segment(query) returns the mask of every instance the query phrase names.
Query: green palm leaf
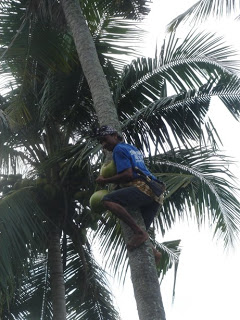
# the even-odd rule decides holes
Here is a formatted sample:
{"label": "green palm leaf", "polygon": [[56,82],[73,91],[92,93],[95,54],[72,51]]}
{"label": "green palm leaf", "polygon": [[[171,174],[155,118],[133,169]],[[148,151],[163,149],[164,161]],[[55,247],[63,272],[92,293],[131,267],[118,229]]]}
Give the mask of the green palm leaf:
{"label": "green palm leaf", "polygon": [[13,299],[7,303],[3,302],[2,319],[9,319],[10,315],[13,317],[10,319],[39,319],[44,316],[45,319],[51,319],[52,315],[51,305],[46,302],[50,299],[50,291],[47,292],[43,284],[49,281],[46,266],[46,255],[38,255],[31,265],[29,263],[26,269],[24,274],[22,274],[19,280],[19,287],[15,288]]}
{"label": "green palm leaf", "polygon": [[[114,308],[105,274],[103,270],[97,264],[94,260],[89,250],[79,242],[75,242],[73,248],[70,243],[68,250],[67,266],[65,271],[66,279],[67,306],[69,315],[66,319],[91,319],[95,320],[106,319],[118,319],[118,314]],[[79,256],[75,253],[82,251],[81,255]]]}
{"label": "green palm leaf", "polygon": [[120,83],[115,93],[115,102],[118,106],[120,110],[124,111],[128,108],[132,107],[132,111],[142,105],[153,101],[157,97],[162,96],[164,82],[169,83],[168,87],[172,87],[177,93],[193,88],[201,86],[210,79],[216,79],[225,72],[231,73],[235,71],[238,66],[237,61],[228,61],[229,57],[233,55],[234,51],[230,47],[223,45],[222,38],[206,33],[200,33],[190,32],[179,46],[178,41],[174,33],[169,36],[167,42],[163,47],[159,58],[147,58],[138,59],[125,68],[122,74]]}
{"label": "green palm leaf", "polygon": [[157,267],[158,276],[160,277],[160,281],[162,281],[168,270],[174,266],[174,279],[173,292],[172,296],[174,300],[175,294],[176,280],[179,261],[179,257],[181,253],[181,251],[180,244],[181,240],[174,240],[172,241],[168,241],[161,243],[157,243],[155,240],[154,244],[159,251],[161,252],[162,256],[162,257],[158,266]]}
{"label": "green palm leaf", "polygon": [[[46,219],[42,211],[34,199],[34,198],[30,191],[24,190],[20,190],[9,195],[0,200],[0,207],[1,213],[0,217],[1,223],[0,230],[1,228],[1,241],[0,245],[1,257],[0,271],[1,275],[0,279],[1,291],[8,291],[8,283],[12,281],[17,274],[22,272],[25,264],[31,260],[29,259],[34,258],[37,248],[41,248],[42,243],[39,243],[39,238],[44,239],[45,229],[43,222],[42,224],[43,219]],[[18,264],[20,260],[22,264]]]}
{"label": "green palm leaf", "polygon": [[171,31],[175,29],[183,22],[190,19],[190,23],[196,24],[205,21],[208,17],[212,16],[220,19],[224,15],[229,15],[235,12],[238,7],[239,9],[239,4],[237,1],[213,0],[201,0],[197,2],[183,13],[178,16],[171,21],[168,25],[168,31]]}
{"label": "green palm leaf", "polygon": [[[123,121],[123,130],[126,134],[127,141],[134,143],[140,148],[144,146],[149,150],[149,138],[153,142],[157,149],[158,144],[164,151],[168,148],[173,148],[173,137],[178,145],[192,146],[193,141],[198,141],[204,139],[204,132],[207,132],[207,138],[214,146],[219,139],[218,135],[211,120],[206,117],[212,97],[215,96],[222,100],[222,101],[232,115],[238,120],[240,113],[239,105],[240,101],[240,87],[239,78],[235,76],[225,75],[216,83],[211,81],[197,90],[189,90],[176,95],[161,98],[141,108],[133,115],[129,113],[125,112],[122,117]],[[137,140],[141,136],[141,141]]]}
{"label": "green palm leaf", "polygon": [[109,267],[114,277],[118,277],[120,281],[124,282],[128,268],[127,250],[121,233],[121,229],[119,221],[108,212],[103,215],[103,223],[100,223],[99,227],[95,235],[96,238],[99,243],[100,251],[105,258],[106,266]]}
{"label": "green palm leaf", "polygon": [[[212,96],[218,96],[236,119],[239,115],[239,78],[234,74],[235,63],[228,60],[227,56],[232,54],[231,47],[222,46],[221,38],[214,39],[210,34],[200,34],[190,33],[182,43],[178,45],[174,35],[170,35],[169,42],[163,48],[159,58],[149,59],[142,58],[132,62],[124,71],[121,80],[115,94],[115,103],[119,105],[119,115],[123,124],[122,128],[126,133],[125,137],[128,142],[136,144],[140,149],[144,146],[149,150],[149,140],[153,141],[155,145],[160,145],[161,149],[173,148],[173,140],[179,145],[191,145],[192,141],[201,139],[205,143],[204,131],[208,134],[208,138],[215,146],[219,138],[211,120],[206,118]],[[175,88],[176,94],[171,96],[166,94],[170,87]]]}
{"label": "green palm leaf", "polygon": [[[168,158],[165,163],[164,157],[159,161],[156,156],[155,162],[159,168],[164,173],[160,173],[155,166],[155,174],[163,178],[167,185],[167,192],[163,207],[164,216],[171,216],[170,220],[165,220],[165,228],[170,227],[177,215],[182,218],[188,216],[194,216],[199,225],[206,221],[214,227],[214,233],[218,236],[222,236],[226,246],[234,243],[238,237],[240,217],[239,205],[236,194],[237,189],[229,179],[233,179],[233,177],[227,169],[230,162],[228,158],[217,154],[207,149],[200,149],[196,148],[191,150],[179,150],[179,153],[175,154],[172,161]],[[161,226],[163,224],[161,221],[162,217],[159,217]]]}
{"label": "green palm leaf", "polygon": [[[119,74],[121,73],[128,60],[128,56],[135,57],[139,55],[140,49],[139,43],[144,40],[143,39],[145,31],[141,29],[140,22],[134,22],[131,20],[124,20],[120,17],[110,17],[106,16],[102,22],[101,26],[101,30],[98,29],[98,34],[94,35],[95,44],[96,46],[101,64],[104,66],[108,63],[111,63]],[[140,29],[143,32],[139,32]]]}
{"label": "green palm leaf", "polygon": [[240,92],[240,82],[239,77],[235,76],[231,76],[226,74],[222,77],[213,90],[212,93],[213,97],[214,95],[216,96],[222,101],[229,111],[235,118],[235,119],[239,120],[240,112],[239,108]]}
{"label": "green palm leaf", "polygon": [[[139,20],[149,13],[150,9],[149,5],[151,1],[147,0],[134,0],[129,2],[128,0],[118,1],[105,0],[101,0],[98,4],[99,8],[101,8],[105,11],[112,15],[121,16],[124,18],[135,20]],[[89,0],[87,1],[95,3],[95,1],[93,0]]]}

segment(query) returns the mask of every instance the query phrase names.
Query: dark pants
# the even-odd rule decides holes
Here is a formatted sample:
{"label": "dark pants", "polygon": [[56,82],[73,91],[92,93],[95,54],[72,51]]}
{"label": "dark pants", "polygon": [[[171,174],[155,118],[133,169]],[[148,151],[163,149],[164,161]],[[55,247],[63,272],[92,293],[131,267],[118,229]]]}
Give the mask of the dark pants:
{"label": "dark pants", "polygon": [[146,230],[148,230],[155,217],[160,205],[150,197],[141,191],[136,187],[134,186],[129,186],[131,187],[127,187],[113,191],[103,197],[102,201],[108,201],[117,203],[126,208],[128,207],[134,209],[140,209],[146,228]]}

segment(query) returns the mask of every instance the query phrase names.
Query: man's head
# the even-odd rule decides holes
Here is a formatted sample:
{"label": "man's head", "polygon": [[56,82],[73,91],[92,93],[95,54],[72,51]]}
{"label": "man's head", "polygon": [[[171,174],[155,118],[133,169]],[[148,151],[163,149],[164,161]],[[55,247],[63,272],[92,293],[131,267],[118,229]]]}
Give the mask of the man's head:
{"label": "man's head", "polygon": [[117,144],[124,139],[118,134],[117,130],[110,126],[102,126],[96,130],[96,136],[99,141],[106,150],[111,151],[112,151]]}

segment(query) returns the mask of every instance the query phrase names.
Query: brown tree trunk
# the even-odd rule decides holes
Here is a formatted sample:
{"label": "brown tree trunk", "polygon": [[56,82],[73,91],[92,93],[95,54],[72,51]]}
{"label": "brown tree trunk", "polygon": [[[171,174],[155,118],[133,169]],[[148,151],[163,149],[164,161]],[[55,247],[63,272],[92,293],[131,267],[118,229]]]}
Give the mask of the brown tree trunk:
{"label": "brown tree trunk", "polygon": [[52,230],[49,236],[49,248],[48,257],[50,269],[51,290],[52,294],[53,316],[53,320],[66,320],[66,312],[65,289],[65,285],[63,273],[63,266],[61,258],[60,241],[60,235],[59,230],[55,229],[56,230]]}
{"label": "brown tree trunk", "polygon": [[76,48],[83,71],[84,74],[89,86],[92,96],[95,110],[101,126],[102,125],[111,124],[118,130],[120,130],[120,125],[118,120],[117,113],[107,81],[100,63],[98,57],[93,39],[81,10],[80,6],[77,1],[71,0],[61,0],[62,5],[67,23],[72,33]]}
{"label": "brown tree trunk", "polygon": [[[128,253],[131,275],[137,307],[139,318],[141,320],[166,320],[165,315],[158,279],[155,263],[155,261],[150,244],[149,240],[142,245],[138,248]],[[123,233],[125,241],[126,242],[132,237],[133,233],[132,231],[125,223],[121,222],[121,226]],[[139,226],[145,229],[144,223],[140,213],[137,211],[131,211],[132,216]]]}
{"label": "brown tree trunk", "polygon": [[[66,20],[73,36],[81,65],[92,95],[94,106],[100,125],[110,124],[120,131],[120,123],[117,116],[117,112],[113,102],[111,93],[100,63],[92,37],[84,18],[78,1],[72,0],[61,0],[62,5]],[[129,260],[132,277],[132,281],[134,289],[140,320],[165,320],[165,316],[163,307],[153,254],[149,245],[144,245],[129,254]],[[125,239],[129,239],[131,232],[126,225],[122,224],[123,231]],[[143,220],[139,211],[136,215],[139,221]]]}

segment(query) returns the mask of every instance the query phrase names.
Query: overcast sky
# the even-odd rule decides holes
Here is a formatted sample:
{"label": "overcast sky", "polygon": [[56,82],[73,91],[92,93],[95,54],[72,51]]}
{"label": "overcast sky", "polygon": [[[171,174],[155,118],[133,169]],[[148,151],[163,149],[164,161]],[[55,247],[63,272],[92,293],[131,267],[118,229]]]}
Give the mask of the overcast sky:
{"label": "overcast sky", "polygon": [[[240,320],[239,306],[240,276],[240,254],[238,248],[229,252],[224,252],[223,244],[212,239],[212,233],[207,227],[199,232],[193,224],[189,226],[185,223],[177,226],[168,233],[163,241],[178,239],[182,239],[182,250],[177,279],[175,300],[172,305],[173,272],[169,271],[161,286],[161,289],[167,320]],[[155,46],[157,40],[163,41],[165,28],[168,22],[196,2],[192,0],[170,0],[166,1],[160,0],[155,0],[153,3],[153,9],[148,18],[149,35],[147,39],[144,54],[149,55],[154,54]],[[220,103],[214,102],[210,111],[214,116],[214,122],[224,144],[223,148],[227,154],[235,157],[236,161],[240,161],[240,154],[238,138],[240,137],[240,124],[233,119]],[[136,305],[133,295],[133,291],[131,282],[128,277],[124,287],[119,286],[117,282],[113,280],[112,286],[116,299],[116,303],[121,315],[121,320],[138,320]],[[226,36],[228,41],[240,49],[238,37],[235,30],[239,30],[239,24],[231,23],[227,20],[222,23],[210,21],[208,27]],[[240,179],[239,163],[230,168]]]}

